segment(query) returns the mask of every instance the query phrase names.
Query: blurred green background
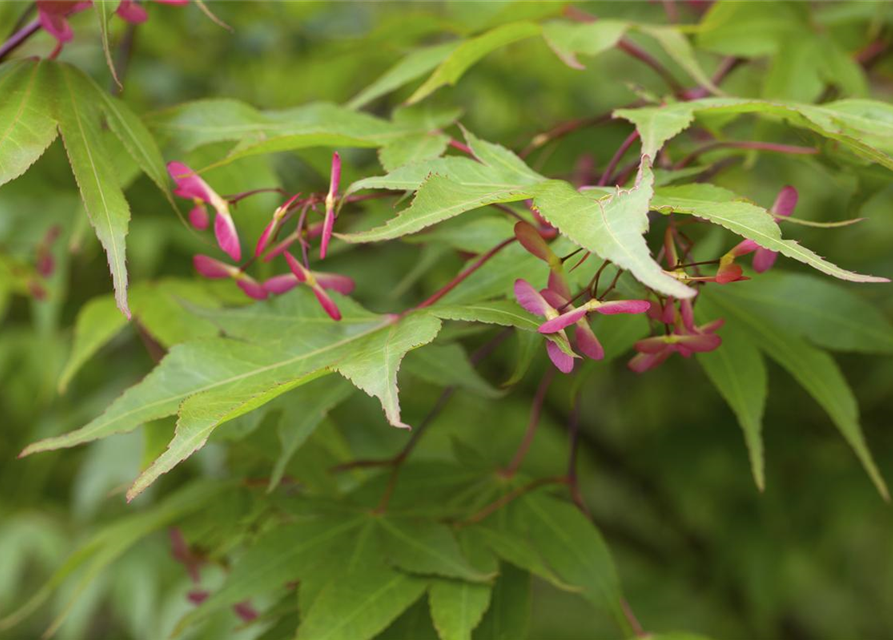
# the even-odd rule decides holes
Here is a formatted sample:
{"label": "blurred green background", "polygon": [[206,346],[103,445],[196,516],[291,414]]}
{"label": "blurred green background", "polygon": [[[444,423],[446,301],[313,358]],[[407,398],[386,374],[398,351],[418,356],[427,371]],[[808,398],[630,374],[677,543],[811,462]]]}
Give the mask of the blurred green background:
{"label": "blurred green background", "polygon": [[[771,392],[764,425],[767,488],[762,494],[754,487],[739,426],[696,363],[675,358],[648,376],[634,376],[621,361],[592,368],[583,390],[582,490],[612,551],[629,601],[648,631],[692,630],[714,638],[889,638],[893,633],[893,510],[880,499],[853,454],[819,407],[782,371],[770,363]],[[58,140],[31,172],[0,189],[0,252],[5,260],[31,260],[36,245],[52,224],[64,229],[56,251],[57,267],[44,302],[16,294],[0,280],[0,615],[28,599],[87,534],[197,475],[228,476],[252,445],[228,446],[225,433],[132,506],[125,506],[123,492],[153,444],[151,430],[22,460],[15,457],[28,442],[75,428],[103,410],[112,398],[146,374],[153,364],[137,331],[129,329],[89,363],[63,395],[55,388],[70,347],[74,318],[84,302],[111,289],[104,257],[87,224]],[[230,34],[194,8],[145,3],[151,19],[137,29],[123,97],[141,114],[202,97],[232,97],[262,108],[283,108],[317,100],[344,103],[414,47],[527,17],[558,14],[560,3],[266,2],[213,2],[213,11],[234,28]],[[518,150],[556,123],[596,115],[666,89],[650,70],[615,50],[588,61],[584,72],[567,68],[538,39],[500,49],[430,100],[463,109],[462,123],[480,136]],[[797,238],[834,262],[863,273],[893,275],[893,185],[882,169],[845,173],[821,157],[750,156],[714,177],[714,181],[767,206],[784,183],[800,190],[799,215],[819,221],[865,216],[865,223],[833,230],[797,227]],[[163,531],[139,543],[88,587],[57,637],[161,639],[187,609],[188,576],[171,556]],[[731,95],[826,99],[810,86],[810,66],[777,71],[783,43],[800,32],[767,35],[770,27],[805,18],[807,32],[854,52],[873,37],[890,38],[890,3],[758,3],[765,21],[739,25],[756,45],[752,60],[732,73],[724,87]],[[498,402],[460,391],[419,448],[419,457],[443,457],[455,435],[498,456],[509,457],[524,428],[538,376],[532,374]],[[133,282],[164,276],[192,276],[190,257],[204,246],[178,220],[144,176],[127,191],[134,212],[127,245]],[[424,252],[418,245],[389,243],[374,279],[364,272],[366,248],[336,257],[336,269],[358,279],[358,300],[375,310],[401,309],[437,288],[462,266],[461,256],[446,255],[406,290],[393,289]],[[865,435],[884,477],[893,482],[893,359],[855,354],[835,355],[858,398]],[[326,190],[329,151],[310,151],[251,158],[207,174],[223,193],[281,184],[291,190]],[[531,639],[572,640],[616,637],[608,619],[598,619],[582,601],[537,582]],[[583,130],[533,154],[528,162],[548,175],[567,176],[582,154],[603,168],[630,128],[621,122]],[[352,399],[328,420],[358,453],[383,454],[399,449],[406,435],[389,429],[366,397]],[[526,469],[535,476],[562,472],[570,385],[555,384]],[[90,12],[71,20],[77,37],[61,54],[105,84],[110,81]],[[661,24],[668,20],[662,2],[578,3],[593,13]],[[408,376],[400,379],[404,411],[410,422],[422,417],[438,396],[438,388]],[[893,60],[887,55],[870,67],[865,94],[888,102],[893,94]],[[239,204],[238,214],[253,234],[263,226],[278,200],[264,194]],[[745,118],[735,125],[738,139],[797,139],[797,132]],[[494,384],[510,376],[516,346],[512,339],[480,368]],[[2,637],[37,638],[64,601],[62,597]],[[379,171],[373,151],[348,150],[344,182]],[[893,318],[890,286],[844,284]],[[26,4],[0,3],[0,38],[5,38]],[[190,637],[252,637],[250,630],[227,636],[234,618],[192,633]],[[369,110],[386,117],[412,88],[373,102]],[[704,7],[677,2],[681,21],[697,23]],[[41,34],[19,53],[45,55],[53,44]],[[720,56],[701,51],[704,68],[714,69]],[[730,238],[716,230],[715,246],[726,246]],[[117,21],[112,40],[122,38],[126,25]],[[831,87],[838,97],[852,88]],[[68,579],[62,595],[77,587]],[[201,150],[211,160],[220,150]]]}

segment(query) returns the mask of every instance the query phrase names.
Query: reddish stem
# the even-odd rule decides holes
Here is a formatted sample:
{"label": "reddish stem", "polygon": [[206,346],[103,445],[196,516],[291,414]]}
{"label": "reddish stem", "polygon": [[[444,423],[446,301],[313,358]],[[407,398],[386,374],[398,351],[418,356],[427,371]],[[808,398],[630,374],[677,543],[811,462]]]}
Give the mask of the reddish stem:
{"label": "reddish stem", "polygon": [[[577,119],[561,123],[549,130],[537,135],[531,140],[530,144],[521,151],[519,155],[522,159],[526,157],[535,150],[554,140],[564,137],[580,129],[606,123],[612,119],[612,113],[608,112],[600,115],[588,118]],[[633,103],[632,105],[628,105],[627,108],[633,108],[640,103]]]}
{"label": "reddish stem", "polygon": [[446,295],[462,282],[475,272],[501,250],[517,239],[513,237],[502,242],[481,256],[471,265],[459,273],[446,285],[420,304],[412,309],[415,310],[425,308],[434,304]]}
{"label": "reddish stem", "polygon": [[678,162],[673,169],[682,169],[689,165],[702,154],[721,148],[735,148],[761,150],[779,153],[797,155],[814,155],[819,153],[818,149],[807,147],[766,142],[752,141],[719,141],[704,146],[696,150]]}
{"label": "reddish stem", "polygon": [[471,156],[475,156],[474,155],[470,147],[465,144],[458,141],[452,138],[449,143],[450,146],[458,150]]}
{"label": "reddish stem", "polygon": [[246,198],[256,194],[274,192],[284,195],[287,193],[286,190],[278,187],[272,187],[268,188],[263,188],[255,189],[223,197],[231,204],[236,203]]}
{"label": "reddish stem", "polygon": [[549,367],[542,379],[536,392],[531,410],[529,424],[517,451],[508,467],[502,471],[502,475],[508,478],[512,477],[517,471],[520,465],[523,461],[531,445],[539,424],[543,406],[548,389],[555,376],[555,368]]}
{"label": "reddish stem", "polygon": [[604,186],[608,184],[610,178],[619,162],[632,145],[640,136],[637,130],[631,133],[623,142],[612,157],[598,182],[597,186]]}
{"label": "reddish stem", "polygon": [[466,520],[458,524],[458,526],[466,526],[480,522],[499,509],[505,506],[514,500],[542,486],[550,484],[564,484],[568,482],[568,478],[564,477],[550,477],[537,479],[523,486],[517,488],[505,494],[493,502],[487,505],[471,516]]}
{"label": "reddish stem", "polygon": [[39,30],[41,26],[39,20],[35,19],[17,31],[4,43],[0,47],[0,61],[2,61],[6,56],[12,52]]}

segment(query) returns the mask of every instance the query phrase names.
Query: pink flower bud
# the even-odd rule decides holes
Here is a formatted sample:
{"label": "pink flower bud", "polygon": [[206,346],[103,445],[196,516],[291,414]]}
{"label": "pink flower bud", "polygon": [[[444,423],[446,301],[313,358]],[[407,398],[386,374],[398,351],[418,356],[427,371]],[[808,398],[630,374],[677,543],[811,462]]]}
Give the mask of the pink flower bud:
{"label": "pink flower bud", "polygon": [[236,279],[237,286],[248,296],[254,299],[263,300],[268,297],[268,292],[262,285],[252,278],[241,272]]}
{"label": "pink flower bud", "polygon": [[313,285],[312,290],[320,304],[328,315],[335,321],[340,321],[342,317],[340,311],[334,302],[319,285]]}
{"label": "pink flower bud", "polygon": [[620,300],[601,303],[593,309],[598,313],[606,315],[623,314],[636,314],[648,312],[651,306],[650,302],[643,300]]}
{"label": "pink flower bud", "polygon": [[548,280],[548,289],[562,298],[566,301],[572,297],[567,280],[559,263],[559,266],[550,270]]}
{"label": "pink flower bud", "polygon": [[193,263],[197,272],[203,276],[210,279],[220,279],[233,277],[238,270],[232,266],[204,255],[195,255],[193,258]]}
{"label": "pink flower bud", "polygon": [[132,24],[139,24],[145,22],[148,17],[147,11],[133,0],[121,0],[121,1],[115,13],[124,20]]}
{"label": "pink flower bud", "polygon": [[188,217],[190,224],[195,228],[199,230],[204,230],[208,228],[209,224],[209,217],[206,208],[203,203],[199,203],[189,211]]}
{"label": "pink flower bud", "polygon": [[514,289],[515,297],[520,305],[529,312],[541,316],[545,316],[553,309],[534,287],[522,279],[515,280]]}
{"label": "pink flower bud", "polygon": [[523,247],[530,253],[541,260],[551,263],[555,255],[534,226],[524,221],[518,221],[514,227],[514,232],[515,236]]}
{"label": "pink flower bud", "polygon": [[215,236],[221,249],[225,251],[233,260],[238,262],[241,258],[241,250],[236,229],[229,212],[228,203],[222,198],[199,176],[183,163],[175,162],[170,162],[167,166],[169,172],[176,185],[174,195],[210,204],[214,207],[216,212],[215,225]]}
{"label": "pink flower bud", "polygon": [[556,344],[552,342],[547,342],[546,347],[547,353],[550,359],[556,368],[563,373],[568,374],[574,369],[574,358],[566,353]]}
{"label": "pink flower bud", "polygon": [[286,262],[287,262],[290,269],[300,283],[307,283],[311,277],[309,270],[304,267],[291,253],[285,253]]}
{"label": "pink flower bud", "polygon": [[41,247],[38,251],[36,266],[37,271],[42,277],[47,278],[51,276],[55,268],[55,261],[51,253],[46,249]]}
{"label": "pink flower bud", "polygon": [[791,215],[798,201],[798,191],[793,187],[788,185],[782,188],[777,197],[771,209],[772,214],[786,217]]}
{"label": "pink flower bud", "polygon": [[589,325],[584,319],[578,322],[575,326],[575,336],[577,348],[585,355],[591,359],[597,361],[603,359],[605,354],[604,349]]}
{"label": "pink flower bud", "polygon": [[326,209],[320,247],[320,259],[325,259],[329,243],[332,235],[335,216],[335,205],[340,184],[341,168],[341,161],[339,153],[334,152],[332,159],[330,182],[330,187],[325,201]]}
{"label": "pink flower bud", "polygon": [[300,284],[296,276],[292,273],[288,273],[275,276],[265,281],[262,286],[268,292],[272,294],[282,294],[294,288]]}
{"label": "pink flower bud", "polygon": [[549,334],[558,332],[577,322],[586,316],[588,310],[585,306],[576,309],[572,309],[562,314],[543,323],[537,330],[543,334]]}
{"label": "pink flower bud", "polygon": [[229,213],[218,210],[215,220],[215,236],[220,247],[224,251],[236,262],[240,261],[241,257],[241,250],[237,233],[234,223]]}
{"label": "pink flower bud", "polygon": [[85,9],[90,6],[91,2],[72,2],[68,0],[36,0],[40,25],[61,44],[68,42],[73,38],[73,32],[68,21],[67,16]]}
{"label": "pink flower bud", "polygon": [[643,373],[660,365],[673,353],[668,349],[656,353],[639,353],[630,360],[628,364],[628,368],[637,373]]}
{"label": "pink flower bud", "polygon": [[726,264],[721,263],[716,275],[712,280],[719,284],[726,284],[743,279],[743,271],[741,267],[731,262],[725,263]]}
{"label": "pink flower bud", "polygon": [[314,275],[316,281],[323,289],[336,291],[344,295],[349,295],[355,289],[355,284],[352,278],[338,274],[316,272]]}
{"label": "pink flower bud", "polygon": [[254,620],[258,617],[258,613],[253,608],[248,601],[244,601],[233,605],[233,611],[245,622],[250,622]]}

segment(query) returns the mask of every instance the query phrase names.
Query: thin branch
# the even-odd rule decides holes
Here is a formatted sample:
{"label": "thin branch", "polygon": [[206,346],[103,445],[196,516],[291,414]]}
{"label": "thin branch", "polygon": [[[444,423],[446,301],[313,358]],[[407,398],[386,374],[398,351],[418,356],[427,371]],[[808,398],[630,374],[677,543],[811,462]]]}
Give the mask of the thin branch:
{"label": "thin branch", "polygon": [[415,306],[412,310],[422,309],[432,305],[442,298],[481,267],[501,250],[517,240],[514,236],[502,242],[478,258],[475,262],[455,276],[451,281],[423,302]]}
{"label": "thin branch", "polygon": [[706,145],[694,151],[674,165],[674,169],[678,170],[689,166],[695,159],[704,154],[722,148],[732,148],[758,150],[794,155],[815,155],[819,153],[819,150],[815,148],[766,142],[754,141],[718,141]]}
{"label": "thin branch", "polygon": [[[612,119],[612,112],[608,112],[594,117],[577,119],[561,123],[549,130],[533,137],[531,141],[519,154],[520,158],[525,158],[531,153],[552,141],[557,140],[581,129],[606,123]],[[635,107],[635,103],[628,106]]]}
{"label": "thin branch", "polygon": [[41,25],[39,20],[35,19],[17,31],[4,43],[0,47],[0,62],[26,41],[40,29]]}
{"label": "thin branch", "polygon": [[539,424],[543,406],[548,389],[555,376],[556,368],[549,367],[543,377],[535,394],[527,429],[517,450],[510,464],[502,472],[503,476],[509,478],[515,474],[523,461],[531,445]]}
{"label": "thin branch", "polygon": [[458,141],[454,139],[450,139],[449,144],[452,147],[462,152],[474,157],[474,155],[470,147],[465,144]]}
{"label": "thin branch", "polygon": [[[385,512],[393,495],[403,463],[419,441],[422,435],[433,421],[442,411],[456,390],[457,386],[452,386],[445,389],[435,405],[429,412],[401,451],[388,462],[392,467],[386,488],[379,503],[372,513],[380,514]],[[473,366],[492,353],[501,342],[511,333],[511,329],[507,328],[500,332],[495,338],[478,349],[469,359]]]}
{"label": "thin branch", "polygon": [[548,478],[540,478],[513,490],[505,494],[493,502],[484,507],[464,521],[457,523],[456,527],[462,527],[474,524],[480,522],[493,513],[518,498],[542,486],[553,484],[566,484],[569,480],[565,477],[550,477]]}
{"label": "thin branch", "polygon": [[[393,457],[384,459],[360,459],[338,465],[332,468],[331,472],[336,473],[361,468],[368,468],[385,466],[400,465],[408,456],[417,444],[422,435],[433,421],[443,410],[455,391],[456,386],[451,386],[444,389],[435,404],[422,421],[413,431],[411,436],[404,448]],[[498,334],[491,340],[483,345],[469,356],[470,363],[474,366],[490,355],[512,332],[512,328],[506,328]]]}
{"label": "thin branch", "polygon": [[617,150],[609,162],[596,186],[603,186],[607,185],[617,165],[635,141],[639,139],[639,134],[637,129],[626,138]]}

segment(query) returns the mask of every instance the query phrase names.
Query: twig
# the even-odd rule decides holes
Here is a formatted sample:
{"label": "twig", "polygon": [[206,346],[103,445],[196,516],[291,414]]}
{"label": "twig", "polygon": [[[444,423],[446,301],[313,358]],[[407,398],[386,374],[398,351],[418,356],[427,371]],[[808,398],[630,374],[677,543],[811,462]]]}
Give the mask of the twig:
{"label": "twig", "polygon": [[[435,404],[422,421],[413,431],[411,436],[404,448],[393,457],[384,459],[360,459],[334,466],[330,471],[334,473],[355,469],[399,465],[407,458],[418,442],[422,435],[433,421],[442,411],[457,388],[452,386],[444,389]],[[512,332],[512,328],[506,328],[498,334],[490,341],[484,344],[469,357],[470,364],[476,365],[492,353],[508,336]]]}
{"label": "twig", "polygon": [[415,306],[412,310],[422,309],[432,305],[442,298],[481,267],[495,255],[504,248],[517,240],[514,236],[502,242],[481,256],[471,265],[459,273],[447,284],[423,302]]}
{"label": "twig", "polygon": [[469,146],[454,139],[450,139],[449,144],[452,147],[456,149],[473,157],[474,155],[470,147]]}
{"label": "twig", "polygon": [[539,424],[543,406],[548,389],[555,376],[556,368],[550,367],[543,376],[535,395],[527,429],[517,450],[510,464],[500,473],[505,477],[510,478],[516,473],[520,465],[523,461],[531,445]]}
{"label": "twig", "polygon": [[4,43],[0,47],[0,62],[26,41],[41,28],[40,20],[35,19],[17,31]]}
{"label": "twig", "polygon": [[462,527],[478,523],[499,509],[505,506],[514,500],[542,486],[550,484],[565,484],[569,481],[567,477],[551,477],[549,478],[540,478],[513,490],[505,494],[493,502],[484,507],[464,521],[457,523],[456,527]]}
{"label": "twig", "polygon": [[[429,412],[404,447],[389,463],[392,467],[386,488],[379,503],[372,513],[378,514],[384,513],[393,495],[402,465],[428,427],[444,408],[456,390],[457,386],[452,386],[445,389],[435,405]],[[495,338],[478,349],[470,358],[471,365],[475,365],[491,353],[507,337],[512,329],[508,328],[499,333]]]}
{"label": "twig", "polygon": [[596,186],[603,186],[607,185],[617,165],[632,145],[639,137],[639,134],[636,129],[626,138],[617,150],[609,162]]}
{"label": "twig", "polygon": [[[561,138],[581,129],[606,123],[612,119],[612,113],[608,112],[597,116],[572,120],[558,124],[551,129],[547,131],[534,136],[529,144],[518,154],[522,158],[526,158],[529,154],[550,142]],[[635,103],[629,107],[636,106]]]}
{"label": "twig", "polygon": [[810,147],[755,141],[720,141],[708,144],[694,151],[674,165],[673,169],[680,169],[685,168],[701,155],[720,148],[730,148],[749,149],[767,151],[778,153],[796,155],[815,155],[819,153],[818,149]]}

